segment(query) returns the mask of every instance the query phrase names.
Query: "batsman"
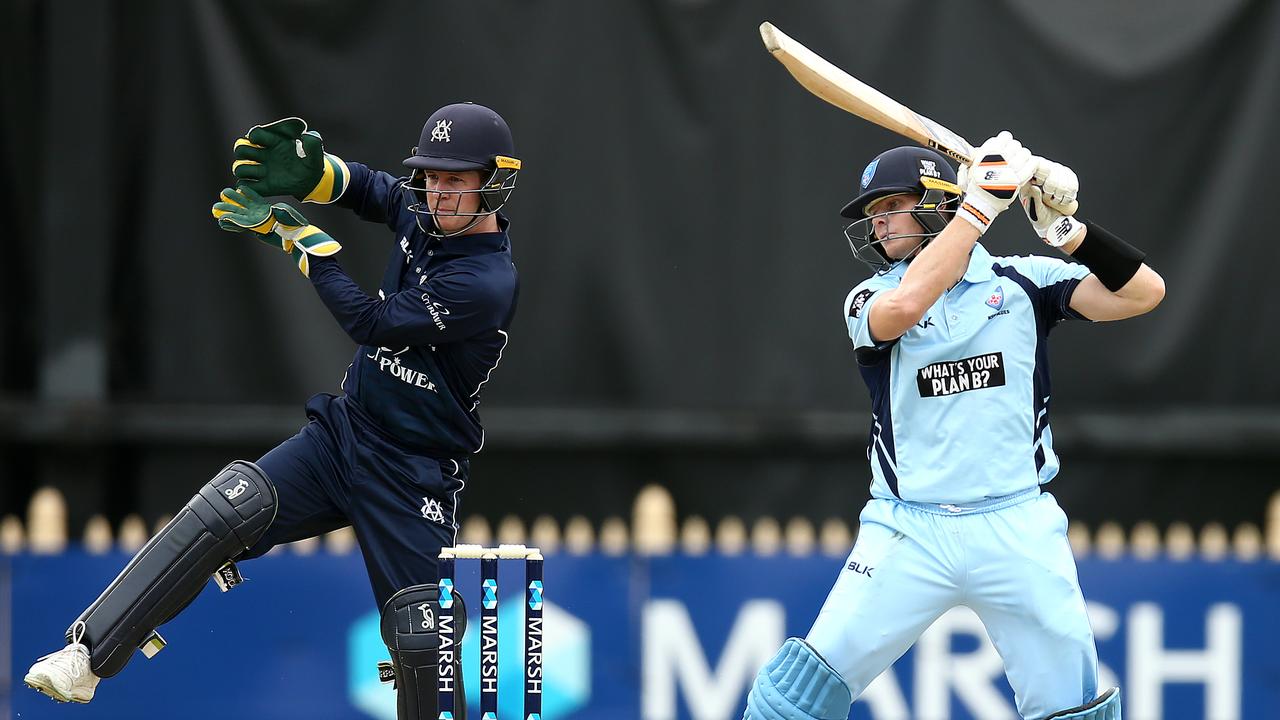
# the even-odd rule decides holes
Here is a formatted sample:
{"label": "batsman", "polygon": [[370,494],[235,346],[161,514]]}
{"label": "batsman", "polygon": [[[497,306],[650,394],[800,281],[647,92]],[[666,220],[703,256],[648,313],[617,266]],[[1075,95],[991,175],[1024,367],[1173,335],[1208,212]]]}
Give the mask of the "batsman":
{"label": "batsman", "polygon": [[[222,229],[252,237],[287,254],[358,348],[342,382],[342,395],[319,393],[306,404],[307,426],[255,462],[233,461],[202,488],[67,629],[65,647],[36,661],[26,676],[26,684],[59,701],[90,702],[100,679],[118,674],[138,648],[151,655],[164,644],[154,629],[172,619],[198,595],[211,575],[225,591],[242,581],[235,563],[261,556],[275,546],[353,526],[381,616],[381,634],[390,651],[400,720],[436,720],[439,595],[436,559],[442,547],[456,544],[459,499],[469,475],[469,458],[485,440],[478,409],[481,389],[501,359],[517,304],[518,280],[508,237],[509,221],[501,211],[513,192],[520,167],[508,126],[495,111],[474,103],[443,106],[429,117],[400,178],[326,152],[320,135],[296,117],[254,127],[235,143],[233,171],[240,183],[224,190],[211,211]],[[376,298],[364,293],[336,259],[341,243],[307,221],[293,205],[263,198],[286,195],[303,202],[344,205],[366,220],[387,225],[396,240]],[[465,610],[457,600],[455,637],[465,630]],[[446,673],[462,681],[460,652]],[[466,718],[463,704],[454,717]]]}
{"label": "batsman", "polygon": [[[755,678],[744,717],[750,720],[847,719],[851,703],[944,612],[962,604],[977,613],[1002,659],[1020,717],[1030,720],[1061,719],[1120,720],[1120,689],[1099,690],[1096,648],[1066,531],[1068,519],[1044,487],[1059,473],[1049,422],[1051,395],[1047,342],[1050,331],[1063,321],[1115,321],[1148,313],[1162,301],[1165,285],[1141,252],[1095,223],[1078,221],[1056,209],[1075,206],[1079,180],[1069,168],[1034,155],[1005,131],[978,147],[974,165],[956,172],[937,152],[917,147],[894,148],[871,160],[861,175],[858,193],[842,210],[852,251],[877,271],[847,294],[842,310],[858,369],[871,394],[871,418],[867,449],[873,480],[855,544],[806,638],[790,638]],[[1037,236],[1076,261],[1042,256],[993,257],[978,241],[994,219],[1019,200]]]}

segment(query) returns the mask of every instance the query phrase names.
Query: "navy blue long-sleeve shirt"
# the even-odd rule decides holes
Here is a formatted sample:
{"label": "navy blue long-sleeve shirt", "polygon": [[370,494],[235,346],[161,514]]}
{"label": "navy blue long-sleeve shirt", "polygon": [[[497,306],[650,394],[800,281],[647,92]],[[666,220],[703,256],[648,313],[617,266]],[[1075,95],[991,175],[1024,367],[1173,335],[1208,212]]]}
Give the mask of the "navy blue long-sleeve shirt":
{"label": "navy blue long-sleeve shirt", "polygon": [[[310,277],[318,295],[349,336],[360,346],[343,381],[343,389],[363,417],[410,449],[446,456],[473,454],[483,445],[483,429],[477,412],[480,390],[501,358],[517,303],[518,282],[507,235],[508,221],[499,214],[499,232],[471,234],[442,239],[430,236],[420,228],[417,215],[407,209],[399,179],[357,163],[349,163],[350,181],[338,204],[352,209],[363,219],[384,223],[396,233],[398,245],[387,265],[377,299],[364,292],[333,258],[311,258]],[[424,214],[423,225],[432,220]]]}

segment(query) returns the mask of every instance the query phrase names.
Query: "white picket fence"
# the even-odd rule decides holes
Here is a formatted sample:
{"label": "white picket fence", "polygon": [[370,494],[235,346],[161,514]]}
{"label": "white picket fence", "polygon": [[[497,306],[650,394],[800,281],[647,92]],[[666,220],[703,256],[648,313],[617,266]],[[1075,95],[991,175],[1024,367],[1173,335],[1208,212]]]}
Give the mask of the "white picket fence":
{"label": "white picket fence", "polygon": [[[714,525],[696,514],[680,518],[669,491],[657,484],[644,487],[635,498],[630,523],[620,517],[609,517],[597,526],[583,516],[573,516],[562,524],[545,514],[529,520],[510,514],[493,523],[478,514],[463,518],[458,542],[488,545],[496,543],[525,543],[542,548],[545,553],[587,554],[591,553],[659,555],[680,552],[696,555],[713,551],[731,556],[749,551],[761,555],[789,554],[800,557],[818,552],[833,556],[848,554],[855,532],[843,519],[830,518],[817,525],[804,516],[784,520],[765,516],[749,524],[737,516],[726,516]],[[1069,539],[1078,558],[1093,554],[1106,560],[1123,557],[1221,560],[1228,558],[1249,561],[1265,558],[1280,560],[1280,495],[1278,491],[1269,502],[1264,528],[1248,522],[1231,529],[1213,521],[1196,530],[1184,522],[1173,522],[1163,529],[1148,521],[1127,528],[1116,522],[1105,522],[1093,528],[1072,520],[1069,527]],[[0,554],[62,552],[72,539],[68,528],[66,500],[58,490],[45,486],[32,496],[25,521],[11,514],[0,520]],[[152,529],[160,529],[170,518],[157,518],[150,526],[138,515],[129,515],[114,529],[104,516],[96,515],[88,521],[78,539],[90,553],[105,553],[115,549],[134,552],[147,541]],[[345,554],[354,551],[357,540],[349,527],[319,537],[297,542],[272,552]]]}

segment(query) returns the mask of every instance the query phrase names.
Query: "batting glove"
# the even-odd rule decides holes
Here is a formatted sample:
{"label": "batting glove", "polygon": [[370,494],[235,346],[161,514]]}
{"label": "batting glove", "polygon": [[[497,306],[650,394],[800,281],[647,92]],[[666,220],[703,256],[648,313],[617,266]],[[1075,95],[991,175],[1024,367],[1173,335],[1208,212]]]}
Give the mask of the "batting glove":
{"label": "batting glove", "polygon": [[1084,229],[1084,225],[1069,215],[1065,215],[1047,203],[1045,190],[1029,183],[1021,189],[1020,194],[1022,207],[1036,232],[1046,244],[1055,247],[1060,247],[1076,239]]}
{"label": "batting glove", "polygon": [[318,132],[308,129],[305,120],[290,117],[264,125],[255,126],[235,142],[232,172],[241,182],[242,186],[253,186],[261,196],[290,195],[305,202],[330,203],[341,197],[349,181],[350,173],[345,163],[337,156],[324,152],[321,136]]}
{"label": "batting glove", "polygon": [[1036,156],[1036,168],[1031,184],[1038,186],[1041,190],[1044,203],[1064,215],[1073,215],[1078,207],[1077,198],[1079,190],[1079,182],[1075,173],[1067,166]]}
{"label": "batting glove", "polygon": [[1026,149],[1006,130],[989,139],[975,150],[973,167],[961,165],[958,183],[964,190],[964,199],[956,215],[972,224],[983,234],[996,216],[1010,205],[1018,194],[1019,189],[1032,178],[1037,165],[1033,155]]}
{"label": "batting glove", "polygon": [[330,256],[341,250],[341,245],[330,236],[317,227],[309,224],[299,212],[285,203],[270,204],[251,188],[242,186],[235,188],[225,188],[220,195],[220,201],[212,206],[212,213],[221,229],[233,232],[252,232],[265,243],[290,255],[305,276],[309,276],[309,256]]}

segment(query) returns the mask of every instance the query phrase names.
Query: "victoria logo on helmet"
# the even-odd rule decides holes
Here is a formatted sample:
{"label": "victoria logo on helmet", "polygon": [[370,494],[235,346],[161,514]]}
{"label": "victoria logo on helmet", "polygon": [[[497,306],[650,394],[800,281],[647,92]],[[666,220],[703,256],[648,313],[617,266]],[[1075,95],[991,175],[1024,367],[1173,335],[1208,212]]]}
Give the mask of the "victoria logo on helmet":
{"label": "victoria logo on helmet", "polygon": [[452,121],[443,119],[439,119],[431,133],[431,142],[451,142],[450,133]]}

